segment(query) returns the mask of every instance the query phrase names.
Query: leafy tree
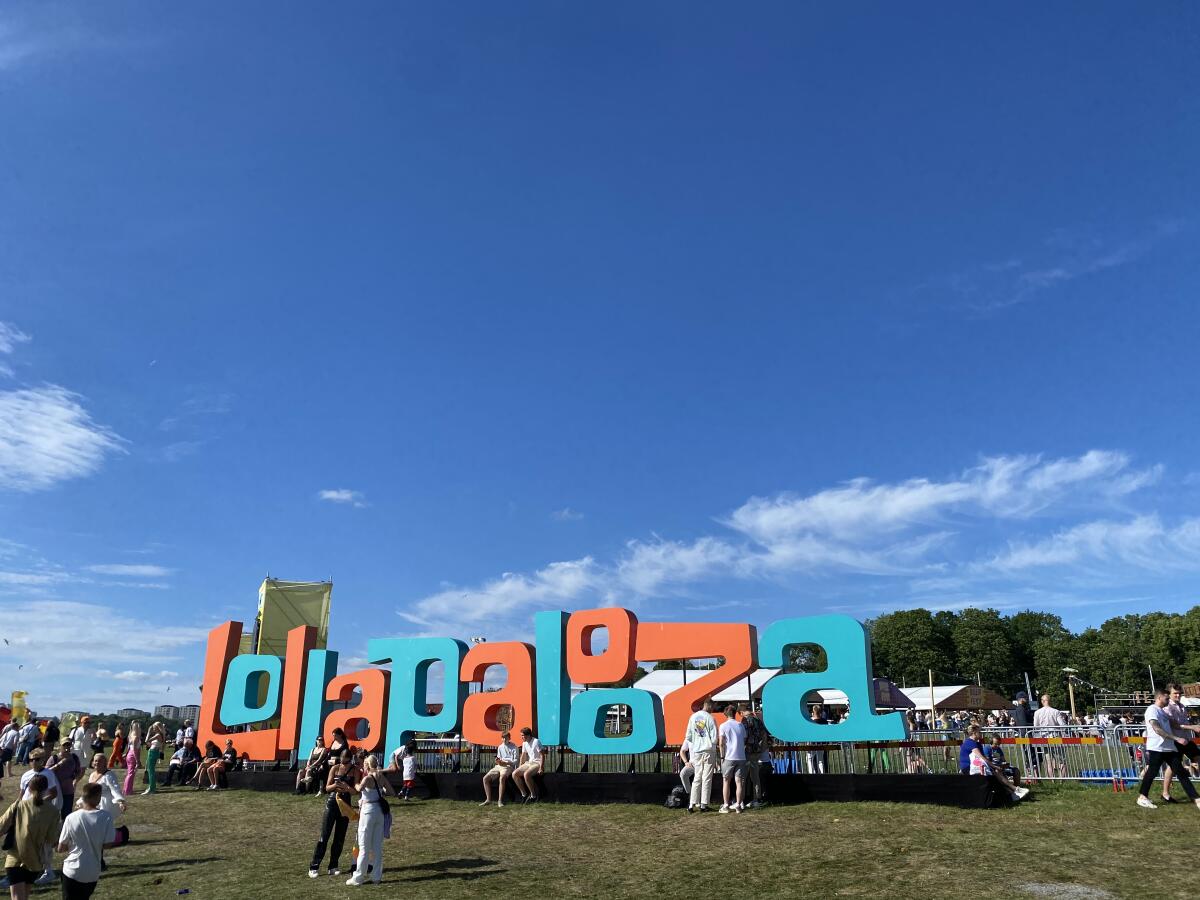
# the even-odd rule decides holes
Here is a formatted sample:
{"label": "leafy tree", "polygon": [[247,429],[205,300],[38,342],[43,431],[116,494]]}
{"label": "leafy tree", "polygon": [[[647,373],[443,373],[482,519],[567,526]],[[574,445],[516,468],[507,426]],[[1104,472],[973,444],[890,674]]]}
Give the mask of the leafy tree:
{"label": "leafy tree", "polygon": [[955,652],[957,671],[969,678],[972,673],[979,673],[984,683],[1003,690],[1013,673],[1014,659],[1005,622],[996,610],[969,608],[962,611],[957,617],[951,633]]}
{"label": "leafy tree", "polygon": [[867,623],[871,637],[873,664],[875,674],[909,686],[927,683],[928,670],[949,671],[954,665],[952,643],[943,623],[939,621],[926,609],[915,609],[886,614]]}
{"label": "leafy tree", "polygon": [[1035,644],[1041,639],[1060,640],[1067,637],[1071,634],[1063,625],[1060,617],[1052,614],[1026,610],[1008,617],[1004,620],[1013,659],[1013,672],[1019,677],[1019,673],[1029,673],[1031,679],[1036,671],[1035,656]]}

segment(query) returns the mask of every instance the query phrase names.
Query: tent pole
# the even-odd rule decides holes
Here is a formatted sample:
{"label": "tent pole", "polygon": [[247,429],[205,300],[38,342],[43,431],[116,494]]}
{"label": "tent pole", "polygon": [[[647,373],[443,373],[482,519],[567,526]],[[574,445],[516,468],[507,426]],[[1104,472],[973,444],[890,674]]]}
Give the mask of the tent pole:
{"label": "tent pole", "polygon": [[931,710],[930,713],[930,727],[931,731],[935,727],[936,721],[936,707],[934,691],[933,673],[931,669],[928,670],[930,691]]}

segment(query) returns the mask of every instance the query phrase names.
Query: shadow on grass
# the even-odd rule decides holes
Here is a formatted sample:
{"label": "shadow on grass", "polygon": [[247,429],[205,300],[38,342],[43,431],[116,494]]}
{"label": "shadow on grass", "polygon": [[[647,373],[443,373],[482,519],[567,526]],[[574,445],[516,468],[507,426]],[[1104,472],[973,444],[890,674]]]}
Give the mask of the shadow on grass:
{"label": "shadow on grass", "polygon": [[127,867],[109,867],[104,876],[104,880],[149,874],[153,874],[164,871],[172,871],[199,864],[221,861],[227,861],[222,857],[210,856],[197,858],[166,860],[142,863]]}
{"label": "shadow on grass", "polygon": [[429,874],[415,875],[401,878],[406,883],[450,880],[471,881],[493,875],[502,874],[508,870],[502,868],[479,870],[499,864],[496,860],[480,858],[459,858],[393,868],[391,872],[415,873],[422,872]]}

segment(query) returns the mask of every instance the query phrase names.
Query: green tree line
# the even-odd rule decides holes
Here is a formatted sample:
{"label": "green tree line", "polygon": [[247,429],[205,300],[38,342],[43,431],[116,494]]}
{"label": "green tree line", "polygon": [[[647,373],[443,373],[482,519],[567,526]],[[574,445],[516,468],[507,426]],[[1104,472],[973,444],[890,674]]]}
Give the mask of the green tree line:
{"label": "green tree line", "polygon": [[[1077,670],[1078,677],[1101,688],[1117,692],[1149,691],[1151,668],[1156,684],[1200,681],[1200,605],[1181,614],[1156,612],[1112,617],[1099,626],[1072,633],[1054,614],[1026,611],[1004,616],[994,609],[968,608],[958,612],[917,609],[893,612],[869,621],[874,673],[909,687],[928,684],[928,671],[932,669],[937,684],[972,683],[978,679],[1008,698],[1024,688],[1024,673],[1028,673],[1034,692],[1049,692],[1057,706],[1064,707],[1067,694],[1065,667]],[[1077,689],[1077,703],[1090,706],[1091,688]]]}

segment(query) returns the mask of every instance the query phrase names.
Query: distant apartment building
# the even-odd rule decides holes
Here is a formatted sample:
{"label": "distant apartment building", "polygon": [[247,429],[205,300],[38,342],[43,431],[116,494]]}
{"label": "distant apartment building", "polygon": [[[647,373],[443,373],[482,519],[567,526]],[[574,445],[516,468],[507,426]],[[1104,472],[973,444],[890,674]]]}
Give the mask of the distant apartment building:
{"label": "distant apartment building", "polygon": [[192,720],[194,722],[199,719],[200,711],[200,705],[187,705],[180,707],[180,718]]}
{"label": "distant apartment building", "polygon": [[117,710],[115,714],[118,718],[125,719],[132,719],[145,718],[149,716],[148,712],[144,710],[135,708],[123,708]]}
{"label": "distant apartment building", "polygon": [[180,707],[172,705],[160,705],[155,708],[154,717],[158,719],[182,719]]}

